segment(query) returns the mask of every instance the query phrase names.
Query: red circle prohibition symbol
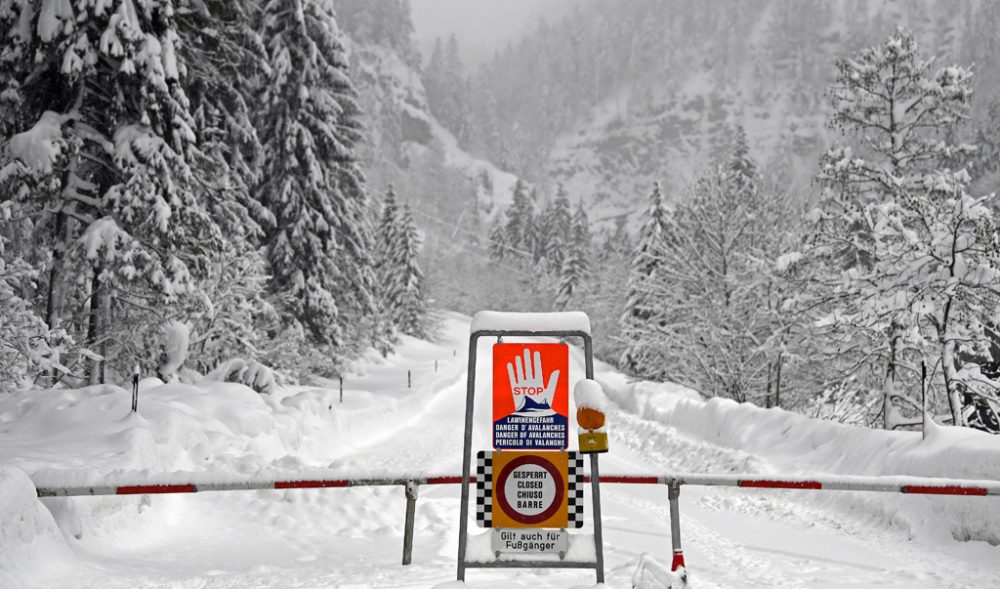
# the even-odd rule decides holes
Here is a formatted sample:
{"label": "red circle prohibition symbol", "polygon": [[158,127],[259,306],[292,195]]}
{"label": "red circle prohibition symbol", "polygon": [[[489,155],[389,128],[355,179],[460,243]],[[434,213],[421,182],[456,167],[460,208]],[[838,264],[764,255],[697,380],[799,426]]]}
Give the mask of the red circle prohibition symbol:
{"label": "red circle prohibition symbol", "polygon": [[[515,521],[524,524],[535,524],[543,522],[553,517],[560,507],[565,493],[564,482],[558,470],[551,462],[537,455],[522,455],[511,460],[500,472],[494,484],[495,493],[502,512]],[[506,482],[512,472],[521,466],[529,464],[539,466],[546,470],[552,478],[555,485],[555,497],[551,504],[543,512],[533,515],[526,515],[514,510],[508,501],[505,492]]]}

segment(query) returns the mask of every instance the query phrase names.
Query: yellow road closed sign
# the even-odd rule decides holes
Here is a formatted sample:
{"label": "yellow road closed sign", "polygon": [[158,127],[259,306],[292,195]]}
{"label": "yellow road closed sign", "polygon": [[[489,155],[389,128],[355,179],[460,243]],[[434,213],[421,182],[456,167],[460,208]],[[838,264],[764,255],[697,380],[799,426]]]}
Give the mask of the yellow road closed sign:
{"label": "yellow road closed sign", "polygon": [[559,528],[578,527],[582,525],[582,460],[576,452],[480,452],[477,473],[477,520],[480,526],[503,528]]}

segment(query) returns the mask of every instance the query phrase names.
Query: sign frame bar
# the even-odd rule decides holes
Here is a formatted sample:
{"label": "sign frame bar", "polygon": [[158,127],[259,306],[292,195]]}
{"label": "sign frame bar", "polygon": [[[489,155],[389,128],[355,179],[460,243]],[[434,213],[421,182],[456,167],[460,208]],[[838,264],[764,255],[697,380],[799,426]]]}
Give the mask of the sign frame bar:
{"label": "sign frame bar", "polygon": [[466,407],[462,471],[462,480],[457,569],[457,580],[464,581],[466,568],[574,568],[595,569],[596,583],[603,583],[605,579],[603,548],[603,536],[600,503],[598,453],[590,453],[590,478],[592,490],[595,554],[595,562],[564,562],[519,560],[515,561],[499,561],[491,563],[474,563],[466,561],[467,550],[471,468],[472,464],[472,438],[478,341],[484,337],[525,337],[538,338],[547,337],[564,339],[579,338],[583,340],[585,356],[585,377],[592,380],[594,376],[593,343],[591,333],[579,330],[541,330],[537,331],[523,330],[478,330],[470,334],[469,342]]}

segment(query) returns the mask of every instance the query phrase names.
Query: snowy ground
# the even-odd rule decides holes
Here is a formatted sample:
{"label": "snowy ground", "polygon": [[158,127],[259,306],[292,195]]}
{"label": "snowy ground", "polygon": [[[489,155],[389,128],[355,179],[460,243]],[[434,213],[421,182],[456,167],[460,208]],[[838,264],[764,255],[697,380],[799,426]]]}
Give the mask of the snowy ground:
{"label": "snowy ground", "polygon": [[[128,416],[130,394],[112,387],[29,393],[0,400],[0,587],[180,588],[427,588],[454,578],[459,486],[421,487],[412,566],[400,566],[404,503],[402,488],[228,492],[146,497],[85,497],[37,501],[25,473],[44,483],[100,480],[117,470],[190,471],[248,474],[263,468],[291,471],[320,467],[350,474],[459,473],[461,462],[468,318],[449,314],[436,345],[409,339],[391,358],[367,357],[347,379],[343,406],[334,390],[287,389],[265,399],[238,385],[144,385],[139,416]],[[1000,498],[954,498],[684,487],[681,498],[682,531],[692,587],[987,587],[1000,578]],[[997,478],[1000,446],[991,436],[941,430],[922,443],[918,435],[863,431],[717,401],[705,403],[677,386],[632,382],[599,364],[597,376],[615,403],[609,416],[611,452],[602,459],[602,473],[712,472],[902,474]],[[670,543],[666,489],[658,486],[602,486],[608,585],[627,588],[637,560],[645,551],[669,563]],[[534,570],[468,571],[469,587],[569,587],[593,584],[593,573]],[[489,412],[484,398],[477,406],[475,448],[486,448]],[[573,352],[571,381],[582,377],[582,356]],[[406,388],[406,370],[413,371],[413,389]],[[476,377],[488,379],[488,364]]]}

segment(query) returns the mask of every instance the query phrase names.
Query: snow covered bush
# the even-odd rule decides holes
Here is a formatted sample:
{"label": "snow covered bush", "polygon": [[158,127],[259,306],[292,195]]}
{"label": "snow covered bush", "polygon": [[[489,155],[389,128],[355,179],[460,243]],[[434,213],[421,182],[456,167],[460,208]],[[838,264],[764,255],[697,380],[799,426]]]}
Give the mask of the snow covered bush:
{"label": "snow covered bush", "polygon": [[18,293],[21,288],[35,279],[36,273],[19,259],[9,264],[0,257],[0,392],[9,392],[29,385],[32,379],[50,370],[59,368],[57,349],[49,343],[55,339],[42,319],[36,315],[28,302]]}
{"label": "snow covered bush", "polygon": [[262,394],[271,394],[278,385],[278,380],[273,370],[259,362],[252,360],[232,359],[221,363],[205,377],[207,381],[234,382],[243,384]]}

